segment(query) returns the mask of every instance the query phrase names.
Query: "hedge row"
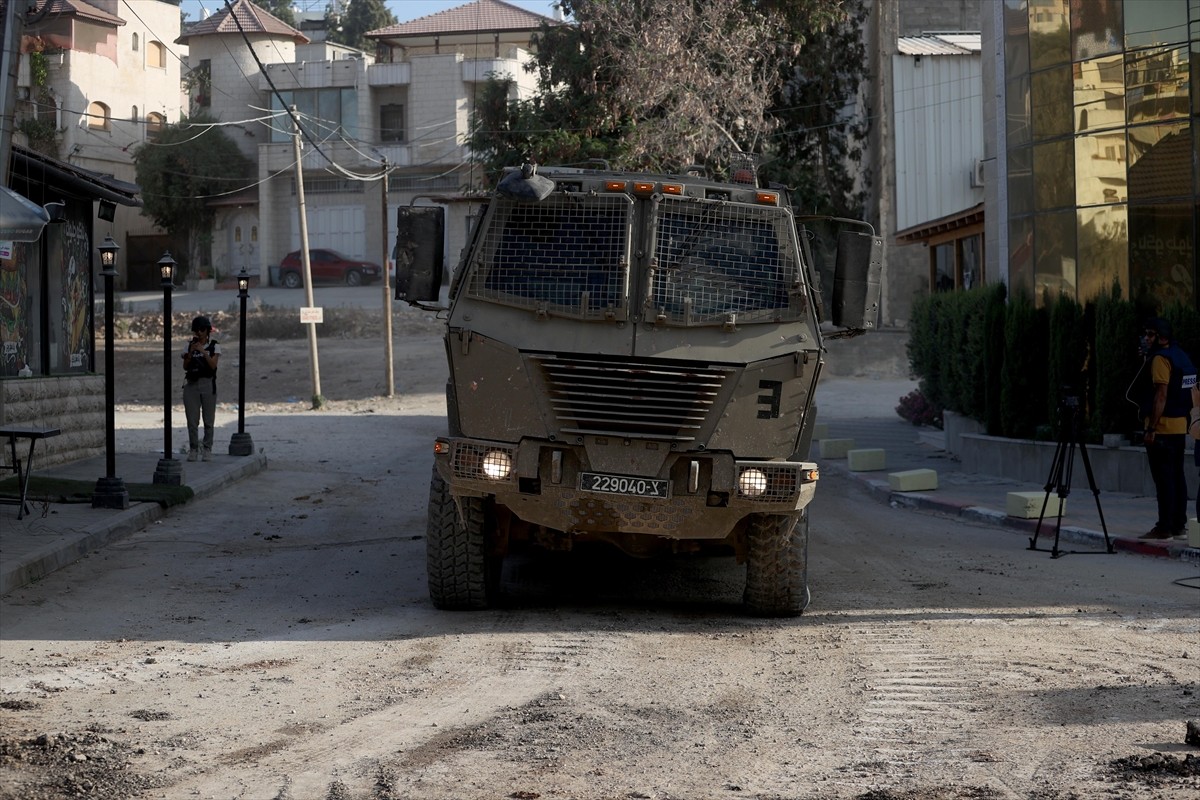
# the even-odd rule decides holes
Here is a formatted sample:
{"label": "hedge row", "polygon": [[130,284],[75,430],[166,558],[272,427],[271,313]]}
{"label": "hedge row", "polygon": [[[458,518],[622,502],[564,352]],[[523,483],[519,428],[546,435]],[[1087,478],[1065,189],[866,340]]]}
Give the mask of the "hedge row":
{"label": "hedge row", "polygon": [[[1061,404],[1065,397],[1078,397],[1084,438],[1098,443],[1103,432],[1129,434],[1141,425],[1136,407],[1124,397],[1142,362],[1137,349],[1142,321],[1157,314],[1150,304],[1122,298],[1120,286],[1114,285],[1109,292],[1083,306],[1067,296],[1048,297],[1040,308],[1023,292],[1007,298],[1005,285],[998,284],[965,291],[931,294],[916,300],[911,318],[908,354],[912,373],[919,379],[920,393],[935,410],[947,409],[981,422],[989,434],[1014,438],[1057,438]],[[1195,308],[1176,305],[1157,313],[1171,322],[1179,345],[1195,360],[1200,357],[1200,315]]]}

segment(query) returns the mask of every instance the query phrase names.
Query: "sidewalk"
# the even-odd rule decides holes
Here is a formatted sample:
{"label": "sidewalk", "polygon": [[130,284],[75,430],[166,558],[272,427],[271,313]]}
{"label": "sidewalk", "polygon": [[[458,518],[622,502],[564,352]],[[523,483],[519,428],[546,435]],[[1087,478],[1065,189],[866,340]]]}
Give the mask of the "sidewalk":
{"label": "sidewalk", "polygon": [[[817,390],[818,418],[827,425],[827,437],[853,439],[855,448],[882,448],[885,452],[885,469],[866,472],[850,471],[847,458],[819,459],[818,443],[813,444],[812,457],[819,462],[823,475],[838,474],[858,484],[874,498],[895,508],[914,509],[952,517],[971,523],[995,525],[1032,540],[1039,520],[1014,518],[1007,515],[1008,492],[1033,492],[1039,494],[1038,509],[1045,494],[1045,484],[1023,483],[999,477],[961,472],[960,464],[939,446],[942,432],[911,425],[882,406],[898,404],[898,399],[916,386],[914,381],[838,378],[822,382]],[[1189,547],[1186,539],[1142,540],[1136,538],[1154,525],[1157,517],[1156,497],[1101,491],[1097,498],[1090,490],[1073,488],[1067,496],[1059,534],[1059,551],[1105,551],[1104,527],[1115,550],[1171,558],[1180,558],[1200,564],[1200,548]],[[932,469],[938,473],[936,490],[901,493],[890,488],[888,473],[915,469]],[[1054,547],[1056,518],[1046,515],[1037,534],[1037,548],[1049,550]],[[1075,463],[1076,474],[1083,474],[1082,463]],[[860,397],[866,391],[873,397]],[[1052,465],[1046,464],[1047,477]]]}
{"label": "sidewalk", "polygon": [[[0,596],[35,581],[129,534],[145,528],[171,511],[154,502],[133,502],[124,510],[92,508],[89,503],[61,503],[30,500],[31,513],[17,521],[17,506],[0,506]],[[193,501],[209,496],[232,483],[258,473],[267,467],[267,457],[261,453],[240,457],[214,452],[212,462],[186,463],[185,482],[194,492]],[[158,453],[117,453],[114,473],[126,483],[151,483],[160,457]],[[93,481],[106,475],[106,457],[100,456],[34,471],[38,475]]]}
{"label": "sidewalk", "polygon": [[[906,511],[908,524],[920,524],[911,510],[954,517],[966,523],[992,525],[1011,534],[1032,538],[1037,519],[1015,519],[1005,514],[1009,491],[1045,493],[1044,485],[1025,484],[996,477],[963,473],[957,462],[936,445],[938,432],[914,427],[896,416],[893,406],[916,385],[905,380],[852,377],[823,380],[818,390],[819,419],[827,426],[829,438],[853,438],[855,448],[880,448],[885,451],[886,469],[868,472],[850,472],[846,459],[819,459],[823,474],[844,476],[877,500]],[[143,529],[171,511],[153,503],[132,503],[128,510],[93,509],[89,504],[31,502],[32,513],[17,522],[15,506],[0,506],[0,595],[40,578],[128,534]],[[1155,497],[1103,492],[1098,496],[1110,539],[1116,550],[1200,562],[1200,548],[1189,548],[1184,540],[1139,541],[1136,537],[1153,525],[1156,517]],[[219,440],[212,462],[186,463],[185,481],[199,500],[267,468],[267,457],[262,452],[243,457],[226,455]],[[1059,551],[1104,551],[1104,535],[1093,494],[1075,489],[1068,496],[1060,531]],[[127,483],[150,483],[159,458],[158,453],[117,453],[115,473]],[[891,491],[887,473],[912,469],[932,469],[938,473],[937,490],[916,492]],[[93,481],[105,474],[105,457],[98,457],[40,470],[36,474]],[[1054,546],[1056,518],[1046,517],[1038,536],[1038,548],[1049,550]]]}

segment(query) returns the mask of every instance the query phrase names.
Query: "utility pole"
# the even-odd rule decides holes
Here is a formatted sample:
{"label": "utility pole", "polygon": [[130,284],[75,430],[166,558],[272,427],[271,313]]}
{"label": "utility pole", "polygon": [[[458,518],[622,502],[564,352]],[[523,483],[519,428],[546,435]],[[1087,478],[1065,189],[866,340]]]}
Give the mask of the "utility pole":
{"label": "utility pole", "polygon": [[30,6],[28,0],[9,0],[5,6],[0,35],[0,186],[7,186],[12,136],[15,125],[15,112],[17,80],[20,57],[20,44],[26,14]]}
{"label": "utility pole", "polygon": [[391,267],[388,234],[389,213],[388,194],[389,187],[388,164],[385,156],[382,161],[381,196],[382,218],[382,257],[380,263],[384,265],[382,286],[383,296],[383,320],[385,361],[386,397],[393,397],[395,393],[393,358],[392,325],[392,297],[390,277]]}
{"label": "utility pole", "polygon": [[[307,307],[312,308],[314,303],[303,179],[301,144],[301,136],[296,107],[292,105],[291,110],[295,126],[294,139],[295,172],[300,238],[300,250]],[[321,392],[316,330],[316,322],[309,322],[308,336],[310,356],[310,371],[312,382],[312,409],[320,409],[325,405],[325,399]]]}

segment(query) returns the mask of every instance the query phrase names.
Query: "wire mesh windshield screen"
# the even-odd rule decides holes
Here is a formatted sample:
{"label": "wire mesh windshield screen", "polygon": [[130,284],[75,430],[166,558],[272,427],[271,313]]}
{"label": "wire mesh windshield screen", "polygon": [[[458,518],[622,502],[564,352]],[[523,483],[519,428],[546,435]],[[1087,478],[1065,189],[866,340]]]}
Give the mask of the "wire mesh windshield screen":
{"label": "wire mesh windshield screen", "polygon": [[660,321],[681,324],[770,321],[801,318],[804,313],[803,294],[799,290],[798,262],[793,223],[789,212],[783,208],[680,199],[665,196],[656,204],[653,251],[655,260],[650,274],[649,306]]}
{"label": "wire mesh windshield screen", "polygon": [[579,318],[626,318],[631,198],[618,194],[592,196],[563,193],[534,204],[502,200],[494,201],[494,213],[473,268],[469,289],[471,295],[501,303]]}

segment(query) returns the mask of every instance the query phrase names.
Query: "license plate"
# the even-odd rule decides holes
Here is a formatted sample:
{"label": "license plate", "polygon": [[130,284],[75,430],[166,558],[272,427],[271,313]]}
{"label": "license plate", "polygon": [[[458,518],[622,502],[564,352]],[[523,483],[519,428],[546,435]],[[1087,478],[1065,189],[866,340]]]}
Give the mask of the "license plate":
{"label": "license plate", "polygon": [[584,491],[646,497],[665,498],[669,497],[669,481],[665,479],[654,479],[638,477],[585,472],[580,475],[580,489]]}

